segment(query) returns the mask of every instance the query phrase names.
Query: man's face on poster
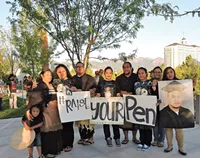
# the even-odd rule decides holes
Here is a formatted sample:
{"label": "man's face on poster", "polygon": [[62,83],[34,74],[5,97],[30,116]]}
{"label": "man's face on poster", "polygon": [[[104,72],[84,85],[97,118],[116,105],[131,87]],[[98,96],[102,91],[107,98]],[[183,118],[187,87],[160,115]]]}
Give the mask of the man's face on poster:
{"label": "man's face on poster", "polygon": [[173,107],[174,108],[178,108],[176,109],[180,108],[181,104],[182,106],[182,100],[183,100],[182,96],[182,92],[177,90],[170,92],[168,94],[169,105]]}

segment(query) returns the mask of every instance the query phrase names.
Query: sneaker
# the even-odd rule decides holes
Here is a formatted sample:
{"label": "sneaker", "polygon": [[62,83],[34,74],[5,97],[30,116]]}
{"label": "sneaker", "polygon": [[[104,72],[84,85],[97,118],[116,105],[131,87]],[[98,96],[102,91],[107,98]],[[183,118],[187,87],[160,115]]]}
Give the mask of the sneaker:
{"label": "sneaker", "polygon": [[112,147],[113,146],[112,142],[112,138],[108,137],[110,138],[106,138],[107,146]]}
{"label": "sneaker", "polygon": [[45,157],[48,158],[55,158],[56,156],[57,155],[49,154]]}
{"label": "sneaker", "polygon": [[147,151],[150,147],[151,146],[144,145],[142,149],[143,151]]}
{"label": "sneaker", "polygon": [[138,149],[139,151],[143,149],[143,145],[141,144],[140,143],[137,147],[137,151]]}
{"label": "sneaker", "polygon": [[115,139],[116,146],[118,147],[122,146],[121,145],[120,139]]}

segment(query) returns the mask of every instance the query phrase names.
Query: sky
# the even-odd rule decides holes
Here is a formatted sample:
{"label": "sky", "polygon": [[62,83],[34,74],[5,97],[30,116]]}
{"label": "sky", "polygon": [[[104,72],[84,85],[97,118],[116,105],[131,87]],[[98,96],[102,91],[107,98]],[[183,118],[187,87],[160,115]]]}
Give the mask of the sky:
{"label": "sky", "polygon": [[[96,57],[99,55],[107,57],[117,57],[117,53],[124,52],[128,54],[132,52],[131,51],[138,48],[137,57],[149,57],[151,58],[164,57],[164,47],[175,42],[180,42],[183,37],[186,37],[187,43],[192,45],[194,44],[200,46],[200,17],[192,17],[192,15],[188,15],[180,18],[176,18],[172,24],[169,20],[167,21],[162,17],[156,17],[152,16],[146,17],[141,21],[144,28],[140,30],[137,34],[137,38],[134,40],[133,44],[129,44],[122,42],[120,49],[109,49],[98,52],[97,51],[92,53],[92,56]],[[179,8],[179,12],[189,11],[194,9],[200,7],[200,0],[156,0],[159,2],[170,2],[174,7],[176,4]],[[9,15],[9,5],[4,2],[7,0],[0,0],[0,23],[5,29],[9,29],[9,24],[6,19]],[[64,60],[68,57],[66,55],[62,55],[62,56],[59,60]]]}

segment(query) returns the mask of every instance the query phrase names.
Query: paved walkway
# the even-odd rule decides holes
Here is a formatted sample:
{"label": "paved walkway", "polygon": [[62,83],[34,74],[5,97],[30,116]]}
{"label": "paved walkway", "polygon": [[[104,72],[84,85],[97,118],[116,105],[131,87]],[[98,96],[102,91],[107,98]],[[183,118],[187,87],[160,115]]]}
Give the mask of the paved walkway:
{"label": "paved walkway", "polygon": [[[145,152],[136,150],[136,145],[130,141],[127,145],[123,145],[120,147],[112,146],[114,147],[107,147],[104,139],[102,126],[98,125],[96,128],[95,139],[95,144],[88,146],[84,146],[76,144],[79,137],[78,135],[77,128],[75,128],[75,142],[74,149],[70,153],[66,153],[62,152],[57,158],[124,158],[122,157],[129,158],[156,158],[154,157],[164,158],[177,157],[175,158],[183,157],[177,151],[177,147],[175,139],[174,142],[174,150],[170,153],[163,153],[164,148],[152,147],[149,151]],[[0,158],[27,158],[27,149],[18,151],[9,146],[9,141],[11,136],[18,128],[22,126],[21,123],[21,118],[13,119],[0,120]],[[188,129],[184,131],[185,137],[185,148],[188,153],[188,158],[199,158],[200,154],[200,126],[196,125],[195,129]],[[37,156],[36,150],[34,157],[38,157]]]}

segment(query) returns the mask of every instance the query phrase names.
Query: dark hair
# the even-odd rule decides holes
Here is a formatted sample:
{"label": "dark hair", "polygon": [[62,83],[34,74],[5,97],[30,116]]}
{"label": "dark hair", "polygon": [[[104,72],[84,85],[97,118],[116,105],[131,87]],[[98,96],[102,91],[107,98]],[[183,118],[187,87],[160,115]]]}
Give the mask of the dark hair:
{"label": "dark hair", "polygon": [[80,61],[76,63],[76,67],[78,64],[82,64],[84,68],[84,63]]}
{"label": "dark hair", "polygon": [[46,70],[42,70],[40,74],[41,75],[43,75],[45,72],[50,71],[51,73],[53,72],[49,69],[44,69]]}
{"label": "dark hair", "polygon": [[68,68],[63,64],[58,64],[60,65],[57,65],[54,71],[55,73],[55,78],[58,79],[59,78],[57,74],[57,72],[58,68],[63,67],[65,70],[67,74],[67,76],[70,80],[72,77],[72,76]]}
{"label": "dark hair", "polygon": [[31,115],[32,114],[32,110],[33,108],[37,108],[41,111],[40,112],[42,111],[42,106],[44,105],[40,104],[34,104],[36,105],[32,105],[29,110]]}
{"label": "dark hair", "polygon": [[148,77],[148,73],[146,68],[142,67],[141,67],[139,68],[138,68],[137,72],[137,76],[138,80],[140,80],[138,76],[139,72],[139,70],[143,70],[146,74]]}
{"label": "dark hair", "polygon": [[162,74],[162,70],[160,66],[156,66],[152,71],[154,72],[156,69],[160,69],[160,70]]}
{"label": "dark hair", "polygon": [[104,70],[104,74],[109,68],[113,73],[113,69],[109,66],[107,66]]}
{"label": "dark hair", "polygon": [[41,74],[40,72],[40,77],[42,81],[41,75],[45,75],[43,74],[48,71],[51,72],[52,77],[52,81],[51,79],[50,84],[53,80],[53,74],[51,70],[49,69],[44,69],[46,70],[42,70]]}
{"label": "dark hair", "polygon": [[169,80],[167,77],[167,72],[170,68],[174,73],[174,80],[178,80],[178,77],[177,79],[175,71],[172,67],[168,66],[170,67],[167,67],[164,69],[163,76],[162,80]]}
{"label": "dark hair", "polygon": [[128,62],[124,62],[122,66],[123,69],[124,67],[124,65],[127,64],[132,68],[132,64],[131,63],[127,61]]}
{"label": "dark hair", "polygon": [[15,77],[15,75],[14,74],[10,74],[8,78],[9,81],[11,77]]}

